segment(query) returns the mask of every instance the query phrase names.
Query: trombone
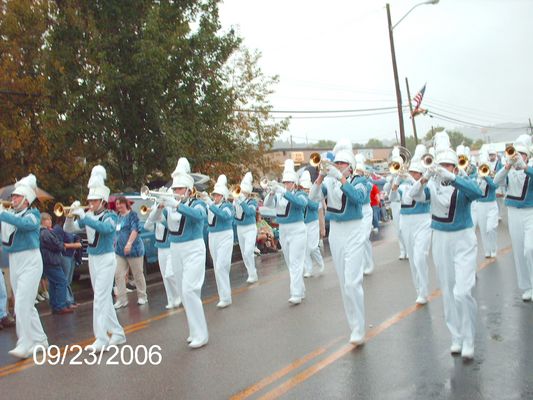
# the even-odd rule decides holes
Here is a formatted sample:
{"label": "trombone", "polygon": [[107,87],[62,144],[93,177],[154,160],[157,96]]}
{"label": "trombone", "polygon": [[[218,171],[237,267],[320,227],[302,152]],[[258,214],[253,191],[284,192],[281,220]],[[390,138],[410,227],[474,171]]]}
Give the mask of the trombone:
{"label": "trombone", "polygon": [[85,210],[89,208],[89,206],[78,206],[80,207],[65,206],[61,203],[59,202],[54,205],[53,212],[56,217],[61,217],[63,216],[67,218],[71,218],[76,217],[73,213],[72,215],[72,210],[76,209],[77,208],[81,208]]}

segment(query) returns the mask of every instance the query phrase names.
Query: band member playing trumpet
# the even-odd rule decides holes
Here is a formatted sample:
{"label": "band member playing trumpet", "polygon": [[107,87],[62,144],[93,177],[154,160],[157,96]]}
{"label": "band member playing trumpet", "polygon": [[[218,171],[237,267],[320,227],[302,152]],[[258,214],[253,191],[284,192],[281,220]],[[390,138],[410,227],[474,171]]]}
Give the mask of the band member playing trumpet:
{"label": "band member playing trumpet", "polygon": [[496,184],[503,184],[507,181],[507,191],[505,203],[508,208],[508,221],[519,288],[523,291],[522,297],[523,301],[531,301],[533,296],[533,240],[530,240],[533,236],[533,167],[527,165],[531,147],[531,138],[527,135],[521,135],[515,141],[511,149],[505,150],[508,155],[506,164],[496,175],[494,180]]}
{"label": "band member playing trumpet", "polygon": [[0,204],[1,238],[4,250],[9,255],[10,278],[15,298],[16,330],[18,338],[16,347],[8,352],[10,355],[20,358],[27,358],[32,356],[34,351],[48,348],[47,337],[43,330],[39,316],[34,304],[43,270],[43,263],[40,251],[39,233],[41,220],[39,210],[30,207],[36,198],[36,177],[31,174],[15,183],[15,188],[11,196],[11,207],[9,211],[5,210],[3,204]]}
{"label": "band member playing trumpet", "polygon": [[311,277],[313,274],[313,260],[318,264],[319,268],[318,272],[319,274],[323,273],[325,267],[324,262],[319,245],[320,239],[320,234],[319,211],[322,206],[322,202],[315,202],[308,198],[309,192],[312,186],[311,178],[309,171],[304,171],[299,180],[299,185],[301,189],[305,194],[307,198],[307,205],[304,214],[304,222],[306,227],[307,237],[307,242],[305,258],[304,273],[304,277]]}
{"label": "band member playing trumpet", "polygon": [[274,186],[272,191],[268,193],[265,198],[264,205],[276,209],[276,217],[279,224],[280,242],[285,261],[289,270],[290,278],[290,294],[289,303],[295,305],[300,304],[305,296],[305,288],[303,280],[304,267],[307,244],[307,233],[304,221],[304,211],[307,204],[307,196],[302,192],[297,190],[298,177],[294,169],[294,163],[292,159],[286,160],[282,178],[283,186],[278,184]]}
{"label": "band member playing trumpet", "polygon": [[237,228],[237,234],[243,260],[248,273],[247,283],[253,283],[257,282],[258,278],[255,262],[255,256],[254,252],[256,245],[257,230],[256,223],[256,212],[258,205],[256,200],[250,197],[253,190],[252,184],[253,180],[251,172],[247,172],[241,182],[240,187],[240,193],[234,193],[235,221]]}
{"label": "band member playing trumpet", "polygon": [[[68,232],[75,232],[85,228],[88,242],[88,259],[91,282],[94,291],[93,314],[93,329],[96,341],[84,348],[92,353],[104,351],[108,345],[119,345],[127,342],[124,331],[117,318],[111,295],[117,263],[114,250],[115,236],[117,225],[117,218],[116,214],[106,209],[110,190],[104,183],[107,174],[104,166],[98,165],[92,168],[91,176],[88,183],[89,193],[87,198],[90,210],[85,214],[84,208],[79,206],[79,201],[71,205],[70,217],[66,218],[64,229]],[[76,222],[73,217],[79,218]],[[111,338],[107,335],[111,332]]]}
{"label": "band member playing trumpet", "polygon": [[[161,222],[156,222],[159,203],[159,198],[152,207],[149,215],[144,225],[145,229],[149,231],[154,231],[155,235],[155,244],[158,254],[158,261],[167,298],[167,302],[166,309],[178,308],[181,304],[181,286],[178,287],[178,283],[176,279],[172,265],[170,250],[170,237],[166,220]],[[172,196],[173,191],[170,187],[166,192]]]}
{"label": "band member playing trumpet", "polygon": [[365,157],[361,154],[355,155],[356,162],[353,185],[361,184],[365,185],[366,189],[365,199],[362,206],[364,233],[365,231],[365,243],[362,263],[363,261],[363,271],[366,276],[372,273],[374,269],[372,246],[370,239],[372,231],[372,227],[373,211],[371,205],[371,198],[370,198],[373,185],[369,178],[367,177],[365,165]]}
{"label": "band member playing trumpet", "polygon": [[417,294],[416,303],[422,305],[427,303],[428,293],[428,258],[431,241],[431,236],[430,193],[429,189],[425,187],[423,199],[416,201],[411,197],[410,192],[413,183],[419,180],[425,171],[420,158],[426,153],[426,147],[423,145],[417,145],[414,155],[409,165],[408,170],[409,175],[403,179],[401,175],[397,174],[393,183],[391,194],[391,199],[399,199],[401,203],[400,234],[406,247],[413,282]]}
{"label": "band member playing trumpet", "polygon": [[356,163],[350,140],[343,140],[338,142],[334,149],[335,157],[334,161],[335,165],[328,166],[327,170],[322,169],[310,192],[311,200],[320,201],[324,195],[327,200],[327,212],[326,216],[330,221],[329,242],[333,260],[339,281],[345,312],[351,332],[350,343],[357,345],[364,343],[365,327],[363,280],[363,265],[361,261],[364,253],[364,246],[366,235],[362,220],[362,205],[367,194],[366,184],[360,183],[354,185],[351,175]]}
{"label": "band member playing trumpet", "polygon": [[471,292],[475,282],[475,276],[477,252],[477,239],[474,231],[470,208],[471,202],[481,197],[481,191],[474,181],[467,177],[458,176],[458,158],[456,152],[451,149],[449,138],[446,132],[438,132],[435,138],[436,166],[429,168],[423,177],[412,186],[410,196],[417,201],[423,201],[427,198],[425,189],[426,184],[430,191],[433,236],[432,243],[432,251],[443,295],[445,320],[452,337],[452,344],[450,350],[452,354],[461,354],[464,359],[471,359],[474,355],[475,326],[477,305]]}
{"label": "band member playing trumpet", "polygon": [[173,181],[172,186],[174,196],[162,197],[158,208],[159,212],[156,216],[157,221],[166,221],[170,233],[171,251],[171,258],[175,277],[181,289],[181,294],[189,327],[189,335],[187,339],[190,348],[200,348],[208,343],[208,330],[201,297],[201,290],[205,277],[206,248],[203,236],[204,222],[207,216],[206,206],[203,200],[191,197],[194,184],[194,180],[190,174],[190,165],[187,159],[182,157],[178,161],[177,167],[172,174]]}
{"label": "band member playing trumpet", "polygon": [[478,200],[475,208],[476,220],[479,227],[484,253],[486,258],[495,258],[497,253],[497,242],[498,214],[498,206],[496,200],[496,191],[498,186],[494,181],[491,175],[488,154],[482,153],[479,160],[480,166],[477,173],[476,182],[484,195]]}
{"label": "band member playing trumpet", "polygon": [[208,232],[209,250],[213,261],[215,276],[219,297],[219,301],[216,307],[223,308],[227,307],[232,303],[232,299],[230,279],[230,273],[234,236],[233,229],[234,209],[231,203],[227,202],[229,191],[227,187],[227,179],[225,175],[220,175],[217,180],[212,193],[212,198],[206,195],[204,199],[208,206]]}

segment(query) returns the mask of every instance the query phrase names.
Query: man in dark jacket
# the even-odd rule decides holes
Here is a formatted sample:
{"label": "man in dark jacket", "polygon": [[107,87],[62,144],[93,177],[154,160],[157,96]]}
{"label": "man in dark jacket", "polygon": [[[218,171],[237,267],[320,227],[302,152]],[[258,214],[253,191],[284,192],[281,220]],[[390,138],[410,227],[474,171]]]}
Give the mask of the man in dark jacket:
{"label": "man in dark jacket", "polygon": [[52,219],[49,213],[41,213],[40,248],[43,260],[43,272],[49,282],[50,305],[54,314],[62,314],[73,313],[72,309],[68,307],[66,299],[67,283],[65,275],[62,268],[62,261],[61,254],[64,249],[64,243],[52,230]]}

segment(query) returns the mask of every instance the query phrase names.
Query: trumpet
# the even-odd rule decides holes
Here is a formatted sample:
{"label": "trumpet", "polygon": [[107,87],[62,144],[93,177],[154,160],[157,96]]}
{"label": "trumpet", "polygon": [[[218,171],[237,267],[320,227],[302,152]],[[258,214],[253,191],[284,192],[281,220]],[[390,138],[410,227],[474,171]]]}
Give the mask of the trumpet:
{"label": "trumpet", "polygon": [[232,189],[231,193],[233,198],[235,199],[239,197],[242,191],[241,186],[238,184],[237,184],[233,186]]}
{"label": "trumpet", "polygon": [[325,168],[329,165],[334,165],[334,163],[328,159],[323,159],[319,153],[318,152],[314,152],[310,154],[309,164],[313,167],[318,167],[321,169]]}
{"label": "trumpet", "polygon": [[1,200],[0,203],[2,207],[6,209],[10,209],[12,208],[12,204],[11,201],[3,200]]}
{"label": "trumpet", "polygon": [[421,158],[422,165],[426,168],[429,168],[433,166],[434,164],[434,158],[432,154],[428,153],[425,153]]}
{"label": "trumpet", "polygon": [[260,184],[261,188],[266,191],[273,191],[275,187],[280,186],[281,184],[275,180],[270,180],[269,182],[268,178],[265,177],[261,179]]}
{"label": "trumpet", "polygon": [[65,206],[61,203],[59,202],[54,205],[53,212],[56,217],[61,217],[63,216],[67,218],[71,218],[75,217],[75,215],[71,213],[73,209],[80,208],[84,209],[85,210],[89,208],[89,206],[71,207],[73,206]]}
{"label": "trumpet", "polygon": [[481,164],[478,169],[479,171],[479,175],[480,177],[484,177],[491,176],[492,175],[490,166],[488,164],[484,163],[485,164]]}
{"label": "trumpet", "polygon": [[507,159],[509,159],[513,157],[516,153],[516,150],[513,145],[510,145],[505,148],[505,155]]}
{"label": "trumpet", "polygon": [[406,172],[410,163],[411,159],[411,154],[407,148],[400,146],[397,147],[398,153],[396,154],[392,153],[390,158],[389,165],[389,169],[391,174],[397,174],[401,172]]}
{"label": "trumpet", "polygon": [[458,156],[458,167],[459,169],[466,170],[469,166],[469,160],[467,156],[463,154]]}

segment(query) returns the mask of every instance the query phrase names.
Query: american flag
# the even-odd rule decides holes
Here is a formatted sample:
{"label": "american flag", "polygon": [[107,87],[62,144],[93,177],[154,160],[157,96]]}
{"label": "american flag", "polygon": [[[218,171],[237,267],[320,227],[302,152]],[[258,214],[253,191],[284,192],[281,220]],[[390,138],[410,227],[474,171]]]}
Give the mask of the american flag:
{"label": "american flag", "polygon": [[426,88],[426,84],[424,84],[423,88],[417,93],[413,99],[416,102],[415,107],[413,111],[413,115],[415,115],[419,113],[420,107],[425,91]]}

